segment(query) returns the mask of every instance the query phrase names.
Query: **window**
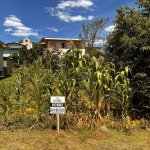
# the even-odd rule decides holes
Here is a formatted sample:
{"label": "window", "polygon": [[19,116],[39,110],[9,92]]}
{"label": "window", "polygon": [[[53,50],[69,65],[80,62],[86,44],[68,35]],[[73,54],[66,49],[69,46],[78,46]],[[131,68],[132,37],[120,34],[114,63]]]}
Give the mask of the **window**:
{"label": "window", "polygon": [[66,48],[67,46],[67,44],[66,43],[62,43],[62,48]]}
{"label": "window", "polygon": [[27,43],[28,41],[26,38],[25,42]]}

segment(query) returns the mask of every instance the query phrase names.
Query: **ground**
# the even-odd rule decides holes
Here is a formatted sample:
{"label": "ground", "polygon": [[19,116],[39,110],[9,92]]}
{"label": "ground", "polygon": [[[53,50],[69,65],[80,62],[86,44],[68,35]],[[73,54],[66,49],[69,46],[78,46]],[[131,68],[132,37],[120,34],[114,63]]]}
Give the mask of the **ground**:
{"label": "ground", "polygon": [[43,131],[35,129],[31,130],[29,133],[29,129],[16,129],[14,130],[0,131],[0,150],[150,150],[150,132],[145,130],[138,130],[132,131],[132,135],[127,135],[124,133],[109,129],[102,130],[98,129],[94,131],[90,131],[82,129],[83,130],[77,130],[78,133],[74,133],[68,130],[67,131],[61,130],[59,134],[58,134],[56,130],[48,129],[44,129]]}

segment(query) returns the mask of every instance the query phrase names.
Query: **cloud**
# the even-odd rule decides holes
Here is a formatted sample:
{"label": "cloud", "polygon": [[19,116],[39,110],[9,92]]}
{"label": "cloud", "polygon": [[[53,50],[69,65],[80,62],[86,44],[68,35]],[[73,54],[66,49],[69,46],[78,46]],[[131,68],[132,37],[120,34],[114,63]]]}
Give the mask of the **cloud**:
{"label": "cloud", "polygon": [[59,18],[61,20],[65,22],[71,22],[69,21],[74,22],[86,20],[91,20],[95,17],[93,16],[89,16],[85,17],[80,15],[75,16],[71,16],[69,12],[65,11],[60,11],[56,9],[52,8],[47,8],[49,7],[46,8],[47,12],[50,12],[51,14],[51,16],[55,16]]}
{"label": "cloud", "polygon": [[105,31],[111,32],[114,31],[115,25],[111,25],[107,27],[106,26]]}
{"label": "cloud", "polygon": [[[86,20],[91,20],[95,17],[93,16],[83,16],[79,14],[75,15],[75,16],[70,13],[72,12],[71,8],[81,8],[81,7],[85,9],[94,10],[89,8],[94,5],[92,1],[90,0],[67,0],[65,1],[61,1],[55,8],[51,7],[47,7],[46,6],[45,11],[50,13],[52,17],[53,16],[57,17],[61,20],[65,22],[74,22]],[[83,12],[82,10],[81,14]]]}
{"label": "cloud", "polygon": [[19,18],[18,18],[14,15],[9,15],[9,16],[5,18],[5,21],[3,25],[9,27],[13,27],[11,28],[5,29],[4,32],[11,32],[11,35],[16,36],[27,36],[25,37],[29,36],[33,36],[37,37],[39,36],[37,31],[23,25],[23,24]]}
{"label": "cloud", "polygon": [[12,28],[8,28],[3,31],[5,32],[10,32],[14,30]]}
{"label": "cloud", "polygon": [[101,40],[97,40],[94,44],[95,45],[102,45],[106,43],[106,40],[105,40],[99,39]]}
{"label": "cloud", "polygon": [[92,6],[93,5],[94,5],[92,1],[90,0],[71,0],[73,1],[68,0],[66,1],[62,1],[62,2],[58,4],[56,8],[59,9],[63,9],[63,10],[68,7],[74,8],[75,7],[79,7],[88,8]]}
{"label": "cloud", "polygon": [[95,17],[93,16],[88,16],[88,19],[86,20],[91,20]]}
{"label": "cloud", "polygon": [[48,27],[46,28],[55,32],[59,32],[57,31],[59,30],[53,27],[49,28],[51,27]]}

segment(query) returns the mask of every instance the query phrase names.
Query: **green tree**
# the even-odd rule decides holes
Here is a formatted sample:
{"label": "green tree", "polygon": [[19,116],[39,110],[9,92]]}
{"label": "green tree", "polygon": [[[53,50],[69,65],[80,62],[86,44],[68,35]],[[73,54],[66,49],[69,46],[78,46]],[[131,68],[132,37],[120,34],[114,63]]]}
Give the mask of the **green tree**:
{"label": "green tree", "polygon": [[11,59],[12,57],[13,62],[19,62],[19,57],[17,53],[12,53],[10,57]]}
{"label": "green tree", "polygon": [[[150,51],[150,29],[149,31],[150,25],[150,16],[149,5],[150,5],[148,0],[137,0],[136,2],[139,8],[137,10],[128,6],[122,7],[117,8],[117,13],[116,18],[114,21],[115,26],[115,30],[111,33],[109,35],[107,39],[107,43],[105,48],[107,53],[107,57],[108,61],[110,61],[114,62],[118,71],[122,71],[127,66],[131,67],[132,76],[130,76],[132,86],[133,84],[134,90],[137,90],[136,86],[138,86],[138,89],[143,91],[143,95],[140,99],[144,98],[147,102],[146,101],[146,105],[149,105],[148,98],[150,94],[149,89],[148,91],[148,86],[150,79],[150,57],[149,59]],[[145,91],[143,90],[143,83],[145,86]],[[141,100],[138,102],[140,106],[141,104]],[[137,80],[139,76],[140,75],[142,76]],[[139,85],[140,85],[142,86],[140,88]],[[144,103],[141,105],[145,105]],[[142,77],[145,76],[144,78]]]}
{"label": "green tree", "polygon": [[19,50],[19,59],[20,63],[24,63],[23,62],[28,60],[29,54],[29,50],[28,50],[24,47],[20,49]]}
{"label": "green tree", "polygon": [[32,48],[29,50],[28,50],[25,48],[20,49],[19,54],[20,52],[20,56],[19,57],[22,64],[24,62],[27,66],[31,64],[41,56],[43,55],[43,48],[38,41],[37,43],[35,43],[33,44],[33,48]]}
{"label": "green tree", "polygon": [[129,65],[134,75],[140,72],[144,72],[149,75],[150,61],[149,56],[150,50],[149,52],[150,47],[149,42],[150,44],[150,33],[149,29],[150,27],[150,23],[149,16],[145,16],[142,12],[143,8],[136,10],[135,8],[131,8],[127,6],[123,7],[121,7],[117,8],[117,12],[116,19],[114,22],[115,26],[115,30],[109,35],[107,40],[106,51],[109,52],[110,59],[114,62],[115,62],[116,66],[119,70],[123,70],[124,67]]}
{"label": "green tree", "polygon": [[102,51],[96,48],[93,48],[91,49],[88,48],[84,51],[92,57],[93,56],[97,58],[102,57],[105,55]]}

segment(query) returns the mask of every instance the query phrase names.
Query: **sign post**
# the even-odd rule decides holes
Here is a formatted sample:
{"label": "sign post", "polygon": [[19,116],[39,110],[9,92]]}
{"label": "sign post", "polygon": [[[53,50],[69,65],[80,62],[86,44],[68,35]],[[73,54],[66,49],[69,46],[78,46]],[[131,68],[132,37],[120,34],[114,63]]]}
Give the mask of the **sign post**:
{"label": "sign post", "polygon": [[57,124],[57,129],[59,135],[60,125],[60,121],[59,114],[65,114],[65,97],[63,96],[51,96],[50,101],[50,105],[51,103],[50,108],[50,114],[56,114]]}
{"label": "sign post", "polygon": [[56,114],[57,122],[57,131],[59,135],[60,127],[60,121],[59,114]]}

